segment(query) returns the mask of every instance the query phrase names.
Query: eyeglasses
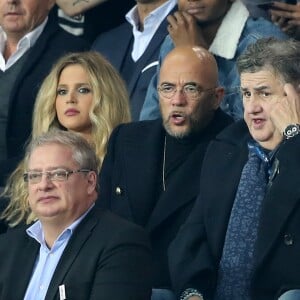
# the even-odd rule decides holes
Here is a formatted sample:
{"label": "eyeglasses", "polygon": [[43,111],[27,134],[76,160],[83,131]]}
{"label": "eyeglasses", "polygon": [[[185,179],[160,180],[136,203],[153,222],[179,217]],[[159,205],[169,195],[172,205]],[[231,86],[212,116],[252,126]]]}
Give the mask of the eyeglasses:
{"label": "eyeglasses", "polygon": [[80,173],[87,173],[93,170],[88,169],[83,169],[73,170],[58,169],[54,170],[42,172],[36,171],[29,171],[23,174],[24,181],[32,184],[36,184],[40,182],[42,179],[43,174],[45,174],[47,179],[51,181],[64,181],[68,180],[68,179],[71,174]]}
{"label": "eyeglasses", "polygon": [[[192,100],[198,100],[203,93],[215,89],[215,87],[207,89],[203,89],[201,88],[196,84],[185,84],[179,91],[183,93],[187,99]],[[157,88],[157,89],[161,96],[165,98],[170,99],[175,95],[178,90],[178,88],[174,85],[166,84],[164,84]]]}

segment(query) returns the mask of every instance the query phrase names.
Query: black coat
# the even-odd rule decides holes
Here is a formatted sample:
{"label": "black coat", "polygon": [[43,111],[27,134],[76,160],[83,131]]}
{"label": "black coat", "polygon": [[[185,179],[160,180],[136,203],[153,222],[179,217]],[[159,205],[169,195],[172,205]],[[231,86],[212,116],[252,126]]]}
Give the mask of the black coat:
{"label": "black coat", "polygon": [[106,207],[116,213],[146,228],[150,236],[154,253],[155,279],[154,288],[171,287],[168,269],[167,249],[170,243],[176,235],[177,231],[188,215],[193,205],[199,190],[199,178],[203,158],[210,140],[227,125],[231,123],[231,118],[219,110],[210,124],[205,130],[194,149],[169,181],[165,192],[158,193],[158,186],[161,186],[163,146],[165,133],[161,120],[145,121],[121,125],[115,129],[110,138],[107,154],[104,161],[100,175],[100,194],[98,205]]}
{"label": "black coat", "polygon": [[[182,227],[169,249],[170,268],[174,288],[178,294],[186,288],[191,287],[196,288],[204,294],[204,299],[212,300],[217,281],[217,272],[223,248],[228,222],[242,170],[248,158],[247,142],[250,137],[247,127],[242,121],[227,128],[211,143],[204,160],[200,182],[200,192],[194,207],[187,221]],[[262,209],[254,255],[255,264],[251,285],[252,300],[269,300],[277,299],[287,289],[300,289],[300,183],[300,135],[289,140],[281,145],[276,155],[279,163],[279,170],[271,182],[262,204]]]}
{"label": "black coat", "polygon": [[[109,299],[136,300],[150,300],[151,296],[152,268],[150,243],[144,230],[108,212],[93,208],[75,229],[61,257],[55,270],[46,295],[45,300],[59,300],[59,286],[65,284],[66,298],[74,300],[105,300]],[[19,300],[23,299],[32,274],[33,268],[38,254],[40,245],[37,241],[26,234],[25,227],[11,230],[7,233],[0,236],[0,254],[2,258],[0,262],[0,300]]]}

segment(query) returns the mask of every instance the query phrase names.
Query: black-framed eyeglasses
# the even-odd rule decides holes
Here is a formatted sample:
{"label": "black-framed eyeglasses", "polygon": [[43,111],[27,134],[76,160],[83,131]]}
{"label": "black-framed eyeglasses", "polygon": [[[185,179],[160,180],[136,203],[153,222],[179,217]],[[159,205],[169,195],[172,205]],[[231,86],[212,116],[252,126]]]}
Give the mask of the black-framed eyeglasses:
{"label": "black-framed eyeglasses", "polygon": [[54,170],[42,172],[38,171],[29,171],[23,174],[24,181],[32,184],[36,184],[40,182],[41,181],[44,174],[45,174],[47,179],[51,181],[64,181],[68,180],[68,179],[71,174],[80,173],[87,173],[93,170],[88,169],[68,170],[62,169],[56,169]]}
{"label": "black-framed eyeglasses", "polygon": [[175,95],[177,91],[182,92],[187,99],[192,100],[198,100],[203,93],[209,91],[213,90],[217,87],[213,87],[208,89],[204,89],[199,86],[200,85],[194,84],[188,84],[184,85],[181,89],[178,89],[175,85],[169,84],[163,84],[157,88],[158,91],[161,96],[165,98],[170,99]]}

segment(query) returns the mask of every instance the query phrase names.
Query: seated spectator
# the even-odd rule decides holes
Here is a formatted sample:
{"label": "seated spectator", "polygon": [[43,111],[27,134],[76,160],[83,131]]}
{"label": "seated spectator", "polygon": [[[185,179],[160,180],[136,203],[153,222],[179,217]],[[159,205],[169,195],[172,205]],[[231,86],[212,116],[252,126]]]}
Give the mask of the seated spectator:
{"label": "seated spectator", "polygon": [[160,47],[168,33],[167,28],[167,16],[175,11],[176,0],[137,0],[135,5],[126,15],[127,22],[112,30],[100,35],[93,44],[92,49],[98,51],[106,57],[119,71],[126,82],[129,93],[131,112],[134,121],[139,120],[140,111],[143,105],[149,83],[152,77],[155,73],[158,62],[159,52]]}
{"label": "seated spectator", "polygon": [[208,144],[222,129],[232,122],[231,118],[219,109],[219,105],[222,99],[224,90],[218,86],[218,72],[215,58],[204,48],[187,46],[174,48],[167,56],[162,65],[158,86],[162,119],[150,121],[136,122],[118,126],[112,133],[107,151],[100,174],[100,195],[97,205],[103,206],[124,217],[144,227],[150,235],[154,256],[154,265],[155,269],[152,300],[174,299],[171,289],[170,277],[168,268],[167,249],[170,242],[174,239],[179,228],[186,218],[194,203],[198,190],[201,164]]}
{"label": "seated spectator", "polygon": [[[300,279],[299,275],[300,249],[300,209],[299,205],[300,193],[299,186],[300,168],[300,42],[293,40],[281,41],[269,38],[259,40],[248,48],[238,59],[237,64],[241,79],[241,89],[244,107],[244,119],[228,127],[211,142],[204,159],[200,180],[200,192],[194,207],[187,221],[182,227],[169,249],[169,266],[174,288],[182,300],[197,300],[202,299],[227,300],[238,299],[249,300],[300,299]],[[292,298],[293,293],[299,296]]]}
{"label": "seated spectator", "polygon": [[[118,124],[130,121],[128,98],[125,85],[117,72],[109,62],[104,59],[101,55],[95,52],[83,52],[79,53],[73,53],[63,56],[53,67],[51,71],[44,81],[39,91],[35,105],[33,117],[33,137],[39,135],[52,129],[62,129],[72,131],[78,133],[84,137],[94,148],[101,165],[106,152],[107,144],[111,132]],[[24,162],[21,162],[8,181],[4,194],[5,199],[9,199],[9,203],[2,216],[11,227],[21,223],[31,223],[35,217],[31,212],[27,199],[28,195],[26,185],[23,180],[24,167]]]}
{"label": "seated spectator", "polygon": [[68,0],[56,0],[56,5],[52,12],[56,17],[59,24],[63,29],[92,43],[98,35],[122,24],[125,20],[124,15],[136,1],[134,0],[81,0],[72,1]]}
{"label": "seated spectator", "polygon": [[14,1],[0,0],[0,97],[1,101],[0,124],[0,187],[4,186],[8,175],[16,166],[18,162],[22,157],[24,144],[30,135],[33,107],[38,89],[43,80],[56,60],[64,54],[73,51],[81,51],[88,48],[88,44],[82,40],[67,33],[58,27],[58,25],[52,19],[47,17],[50,10],[54,4],[54,0],[24,1]]}
{"label": "seated spectator", "polygon": [[24,178],[28,192],[28,203],[39,220],[26,229],[22,227],[0,236],[0,254],[2,258],[0,265],[0,299],[22,299],[26,300],[41,299],[104,300],[111,299],[134,300],[145,300],[151,298],[151,255],[150,244],[146,234],[142,229],[104,210],[95,208],[94,204],[97,197],[97,157],[92,148],[83,138],[73,133],[64,131],[52,131],[34,139],[28,148],[25,158],[25,169]]}
{"label": "seated spectator", "polygon": [[[219,72],[219,81],[221,85],[225,87],[225,94],[224,99],[221,104],[222,109],[236,120],[242,118],[243,114],[243,109],[239,91],[240,82],[235,63],[237,58],[244,50],[248,45],[254,42],[259,38],[273,36],[284,39],[286,36],[279,28],[270,22],[264,19],[254,19],[249,16],[249,12],[240,0],[208,0],[204,2],[199,0],[178,0],[179,11],[172,16],[168,17],[169,25],[168,29],[169,33],[161,48],[160,55],[160,61],[162,61],[168,52],[176,46],[183,45],[198,45],[207,49],[214,54],[218,64]],[[159,117],[158,93],[156,89],[159,66],[157,71],[150,83],[140,117],[141,120],[153,119]]]}

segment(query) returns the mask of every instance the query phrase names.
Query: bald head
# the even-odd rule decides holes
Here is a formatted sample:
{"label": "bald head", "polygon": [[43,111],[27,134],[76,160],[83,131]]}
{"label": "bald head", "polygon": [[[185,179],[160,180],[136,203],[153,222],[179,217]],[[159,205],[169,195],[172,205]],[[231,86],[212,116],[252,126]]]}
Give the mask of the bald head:
{"label": "bald head", "polygon": [[218,69],[216,61],[214,57],[210,52],[205,49],[201,47],[195,46],[181,46],[175,48],[167,54],[162,64],[160,72],[160,78],[164,77],[165,73],[169,76],[170,73],[174,73],[174,75],[193,73],[197,73],[198,78],[200,78],[204,85],[217,86],[218,84]]}

